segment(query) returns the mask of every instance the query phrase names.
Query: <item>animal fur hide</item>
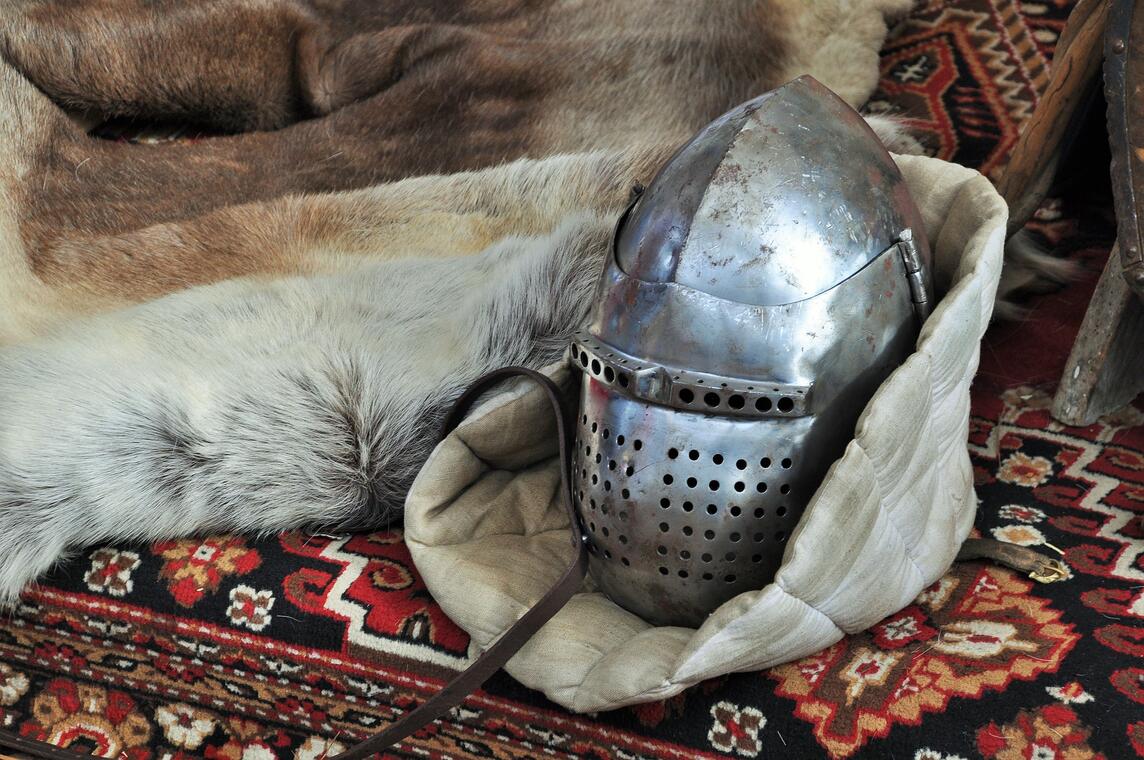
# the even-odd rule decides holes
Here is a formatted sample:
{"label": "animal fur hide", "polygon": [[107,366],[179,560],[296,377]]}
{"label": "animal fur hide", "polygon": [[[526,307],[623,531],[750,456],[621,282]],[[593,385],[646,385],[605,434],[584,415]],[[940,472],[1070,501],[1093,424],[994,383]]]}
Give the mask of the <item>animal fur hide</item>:
{"label": "animal fur hide", "polygon": [[[0,445],[0,605],[70,548],[110,539],[150,539],[206,531],[273,531],[304,526],[378,526],[391,517],[434,441],[441,413],[472,379],[497,365],[550,363],[584,317],[614,219],[635,184],[646,181],[682,140],[727,108],[802,73],[811,73],[856,104],[873,88],[885,14],[905,10],[906,0],[655,0],[482,0],[304,3],[220,0],[190,6],[175,0],[84,0],[74,3],[4,0],[0,8]],[[243,133],[189,144],[140,146],[91,139],[62,106],[98,113],[200,120]]]}

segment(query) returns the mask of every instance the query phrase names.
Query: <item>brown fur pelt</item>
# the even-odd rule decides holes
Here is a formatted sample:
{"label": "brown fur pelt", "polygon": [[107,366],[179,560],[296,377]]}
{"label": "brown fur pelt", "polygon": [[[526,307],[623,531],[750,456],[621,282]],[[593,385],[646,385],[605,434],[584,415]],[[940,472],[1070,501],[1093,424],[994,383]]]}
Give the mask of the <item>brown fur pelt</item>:
{"label": "brown fur pelt", "polygon": [[[646,179],[668,150],[725,109],[804,73],[812,74],[857,106],[873,89],[886,16],[908,10],[910,0],[624,0],[299,0],[291,3],[268,0],[1,0],[0,10],[0,290],[0,343],[24,339],[68,318],[141,302],[188,287],[245,275],[282,275],[325,271],[350,255],[416,255],[446,240],[452,252],[480,250],[499,235],[515,231],[512,221],[471,225],[444,231],[435,213],[478,201],[451,197],[448,179],[424,180],[439,189],[430,208],[408,200],[406,188],[334,195],[417,176],[452,174],[519,159],[601,149],[644,148],[649,160],[617,180],[614,194],[594,199],[602,210],[621,204],[629,183]],[[133,145],[90,138],[74,113],[202,122],[238,134],[176,145]],[[520,202],[489,187],[479,201],[494,206]]]}
{"label": "brown fur pelt", "polygon": [[[374,527],[399,516],[405,492],[435,442],[442,413],[478,375],[507,363],[539,367],[558,360],[572,331],[584,323],[615,219],[636,183],[646,183],[682,140],[728,107],[808,72],[857,105],[874,89],[886,13],[905,10],[909,0],[349,0],[290,2],[262,0],[0,0],[0,525],[0,608],[66,551],[105,540],[149,540],[212,531],[277,531],[305,526]],[[193,142],[138,146],[92,138],[76,114],[203,121],[236,134]],[[884,121],[877,126],[884,140],[909,142]]]}

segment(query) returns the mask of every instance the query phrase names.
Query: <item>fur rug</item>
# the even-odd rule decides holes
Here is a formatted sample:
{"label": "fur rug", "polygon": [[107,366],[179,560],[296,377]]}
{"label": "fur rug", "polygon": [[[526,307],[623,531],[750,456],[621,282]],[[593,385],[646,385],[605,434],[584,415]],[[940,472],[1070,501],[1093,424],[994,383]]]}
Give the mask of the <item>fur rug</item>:
{"label": "fur rug", "polygon": [[[885,14],[906,9],[903,0],[726,0],[718,9],[684,0],[600,2],[482,0],[317,4],[222,0],[201,5],[130,0],[62,4],[8,0],[0,45],[0,385],[0,605],[71,548],[111,539],[150,539],[206,531],[275,531],[303,526],[379,526],[399,511],[405,490],[434,442],[440,415],[470,381],[493,366],[550,363],[584,317],[614,219],[636,183],[646,182],[682,139],[736,103],[808,71],[856,104],[873,88]],[[189,144],[142,146],[93,140],[62,106],[98,113],[200,120],[244,133]],[[891,123],[875,124],[894,148],[909,144]]]}

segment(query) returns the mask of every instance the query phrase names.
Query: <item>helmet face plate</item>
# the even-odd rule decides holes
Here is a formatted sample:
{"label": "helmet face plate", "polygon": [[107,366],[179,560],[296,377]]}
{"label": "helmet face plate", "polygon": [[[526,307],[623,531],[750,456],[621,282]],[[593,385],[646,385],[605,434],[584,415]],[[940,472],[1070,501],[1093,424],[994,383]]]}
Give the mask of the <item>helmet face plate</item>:
{"label": "helmet face plate", "polygon": [[573,342],[572,359],[583,371],[572,490],[592,551],[590,566],[594,580],[613,600],[654,624],[697,625],[718,605],[741,592],[761,588],[772,580],[798,521],[830,465],[842,452],[862,409],[886,376],[911,353],[931,294],[929,254],[916,210],[893,160],[857,113],[821,85],[805,77],[733,110],[702,131],[670,161],[619,223],[614,254],[604,269],[590,327]]}

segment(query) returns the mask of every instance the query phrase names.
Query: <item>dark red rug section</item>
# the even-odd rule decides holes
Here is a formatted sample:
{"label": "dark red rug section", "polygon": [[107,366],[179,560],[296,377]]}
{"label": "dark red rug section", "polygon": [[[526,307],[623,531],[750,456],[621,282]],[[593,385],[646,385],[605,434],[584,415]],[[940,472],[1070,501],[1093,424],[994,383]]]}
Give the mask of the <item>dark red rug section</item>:
{"label": "dark red rug section", "polygon": [[[1080,760],[1144,756],[1144,405],[1139,403],[1086,428],[1062,427],[1047,415],[1052,393],[1113,236],[1102,159],[1089,158],[1059,187],[1031,227],[1049,249],[1078,263],[1083,275],[1065,289],[1028,300],[1028,319],[993,327],[983,344],[968,440],[980,498],[977,533],[1061,552],[1070,576],[1049,586],[985,563],[961,563],[902,612],[811,657],[764,672],[716,678],[667,701],[592,716],[571,714],[500,674],[459,708],[388,755],[394,758],[896,758],[900,760]],[[199,757],[250,760],[322,758],[384,726],[432,693],[466,661],[467,636],[441,614],[418,577],[398,531],[348,536],[288,534],[267,539],[227,536],[95,548],[58,567],[0,626],[0,725],[30,736],[106,757],[152,760]],[[1071,3],[961,0],[926,3],[895,28],[883,54],[882,81],[871,107],[906,118],[932,154],[997,174],[1046,81],[1048,62]],[[1100,130],[1086,138],[1099,150]]]}

